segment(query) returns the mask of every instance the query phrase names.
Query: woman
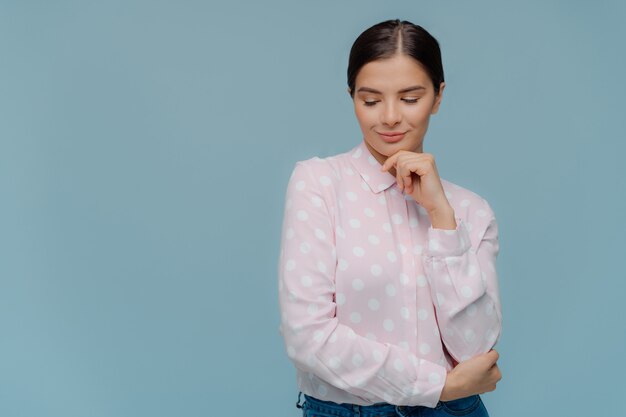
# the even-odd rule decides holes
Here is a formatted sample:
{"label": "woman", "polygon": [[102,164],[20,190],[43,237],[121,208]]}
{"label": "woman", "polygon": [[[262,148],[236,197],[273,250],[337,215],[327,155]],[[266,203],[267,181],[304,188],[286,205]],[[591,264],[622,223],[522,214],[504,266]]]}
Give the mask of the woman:
{"label": "woman", "polygon": [[497,364],[498,353],[492,349],[500,338],[502,317],[495,263],[499,250],[497,222],[488,202],[474,192],[439,177],[433,154],[423,152],[423,142],[431,114],[437,113],[445,85],[438,42],[421,27],[407,21],[389,20],[370,27],[357,38],[349,54],[348,89],[364,139],[347,152],[324,158],[315,157],[296,162],[287,187],[279,265],[280,332],[284,339],[287,353],[296,367],[299,392],[297,405],[306,416],[332,415],[359,416],[461,415],[488,416],[479,394],[494,390],[501,377]]}

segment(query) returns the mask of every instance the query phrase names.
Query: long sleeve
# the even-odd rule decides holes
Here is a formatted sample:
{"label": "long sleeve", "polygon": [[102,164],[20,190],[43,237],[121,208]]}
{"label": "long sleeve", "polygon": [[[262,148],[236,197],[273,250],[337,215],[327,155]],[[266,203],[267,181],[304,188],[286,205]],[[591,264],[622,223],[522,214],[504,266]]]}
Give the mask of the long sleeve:
{"label": "long sleeve", "polygon": [[472,245],[468,227],[465,221],[456,216],[457,228],[452,230],[429,228],[429,236],[428,247],[423,256],[424,267],[431,291],[443,343],[452,357],[459,362],[488,351],[495,346],[501,335],[502,323],[502,316],[496,267],[496,259],[499,252],[498,227],[493,211],[484,198],[472,221],[472,231],[478,236],[476,245]]}
{"label": "long sleeve", "polygon": [[335,298],[335,272],[337,265],[334,222],[328,203],[332,198],[331,172],[324,173],[324,165],[298,161],[288,182],[286,197],[278,272],[278,289],[281,323],[279,327],[289,359],[301,370],[312,373],[332,385],[371,402],[387,402],[398,405],[420,405],[434,407],[439,400],[446,378],[446,368],[440,365],[416,356],[411,352],[395,344],[375,341],[356,333],[350,326],[340,323],[336,315],[337,304]]}

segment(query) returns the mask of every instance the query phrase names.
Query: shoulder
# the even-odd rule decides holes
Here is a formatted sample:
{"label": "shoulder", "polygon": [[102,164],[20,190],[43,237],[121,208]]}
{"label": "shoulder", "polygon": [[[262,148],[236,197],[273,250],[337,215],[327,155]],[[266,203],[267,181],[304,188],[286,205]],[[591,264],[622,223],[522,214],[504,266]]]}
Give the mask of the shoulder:
{"label": "shoulder", "polygon": [[348,153],[343,153],[321,158],[317,155],[310,158],[296,161],[292,169],[287,188],[287,208],[295,201],[303,204],[318,212],[324,212],[325,215],[329,215],[333,224],[337,205],[336,192],[340,188],[341,178],[341,168],[345,163],[345,159]]}
{"label": "shoulder", "polygon": [[322,186],[330,186],[341,181],[341,171],[349,156],[349,151],[344,152],[324,157],[314,156],[309,158],[296,161],[293,167],[291,175],[291,179],[298,178],[302,179],[306,178]]}

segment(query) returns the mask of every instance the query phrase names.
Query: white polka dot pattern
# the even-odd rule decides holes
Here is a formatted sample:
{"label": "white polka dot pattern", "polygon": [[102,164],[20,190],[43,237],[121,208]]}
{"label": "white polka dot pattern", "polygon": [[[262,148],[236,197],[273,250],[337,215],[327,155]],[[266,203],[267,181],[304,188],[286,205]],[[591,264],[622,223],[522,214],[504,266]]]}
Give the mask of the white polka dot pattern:
{"label": "white polka dot pattern", "polygon": [[349,152],[325,158],[316,157],[296,163],[287,186],[278,270],[278,289],[281,322],[279,331],[284,340],[288,358],[296,364],[297,381],[300,391],[331,401],[367,405],[383,401],[401,405],[436,406],[447,374],[453,366],[445,357],[443,347],[459,362],[493,348],[501,335],[501,311],[495,262],[499,249],[497,224],[491,206],[478,194],[442,179],[445,195],[453,209],[457,228],[449,230],[433,228],[426,210],[396,186],[394,175],[380,171],[380,163],[371,155],[363,141]]}

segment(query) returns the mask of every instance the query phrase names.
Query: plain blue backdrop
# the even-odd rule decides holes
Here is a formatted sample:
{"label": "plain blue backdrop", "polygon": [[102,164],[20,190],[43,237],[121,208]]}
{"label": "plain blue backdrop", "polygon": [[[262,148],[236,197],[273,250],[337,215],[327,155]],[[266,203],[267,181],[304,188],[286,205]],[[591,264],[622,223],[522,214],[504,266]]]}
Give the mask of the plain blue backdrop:
{"label": "plain blue backdrop", "polygon": [[432,117],[424,148],[435,155],[441,176],[479,193],[491,203],[499,222],[501,249],[498,264],[504,317],[499,364],[503,377],[496,390],[482,396],[492,416],[561,415],[618,415],[623,409],[626,338],[623,299],[626,285],[624,130],[626,7],[623,1],[394,1],[232,1],[115,1],[0,1],[0,415],[16,417],[187,416],[298,416],[295,371],[288,359],[278,330],[277,269],[285,188],[295,161],[347,151],[362,139],[346,87],[347,60],[351,44],[363,30],[383,20],[401,18],[422,25],[440,41],[447,86],[439,113]]}

